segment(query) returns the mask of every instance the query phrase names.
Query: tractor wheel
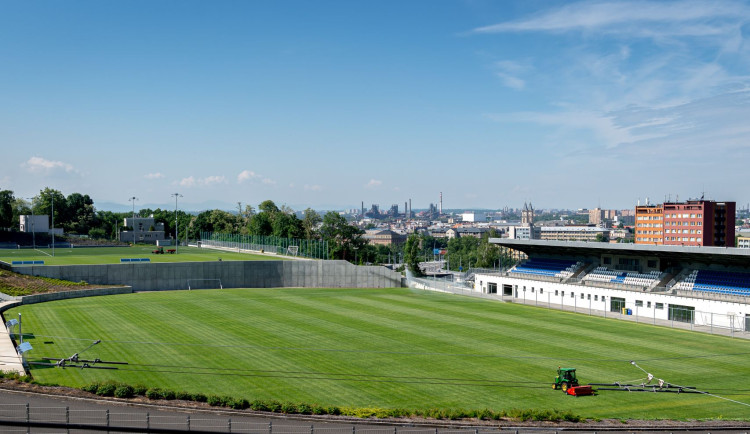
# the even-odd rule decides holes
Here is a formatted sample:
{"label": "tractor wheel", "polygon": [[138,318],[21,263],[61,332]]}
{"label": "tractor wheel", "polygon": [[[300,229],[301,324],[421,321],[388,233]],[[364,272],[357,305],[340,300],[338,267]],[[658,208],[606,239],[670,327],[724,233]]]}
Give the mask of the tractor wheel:
{"label": "tractor wheel", "polygon": [[563,382],[561,386],[562,391],[565,393],[567,393],[568,388],[569,390],[570,384],[567,382]]}
{"label": "tractor wheel", "polygon": [[553,383],[552,385],[552,389],[554,390],[558,390],[556,389],[558,388],[556,383]]}

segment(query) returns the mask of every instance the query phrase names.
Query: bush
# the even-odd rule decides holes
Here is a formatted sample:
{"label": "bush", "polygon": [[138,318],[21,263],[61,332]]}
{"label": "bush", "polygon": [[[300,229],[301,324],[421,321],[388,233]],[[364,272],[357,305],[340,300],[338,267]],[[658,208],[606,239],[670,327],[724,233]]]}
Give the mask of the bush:
{"label": "bush", "polygon": [[171,390],[163,390],[162,393],[163,399],[168,400],[174,400],[176,396],[175,392]]}
{"label": "bush", "polygon": [[297,405],[293,403],[289,402],[285,402],[281,404],[280,412],[287,414],[296,414],[297,412]]}
{"label": "bush", "polygon": [[115,391],[117,387],[117,385],[113,383],[101,383],[97,389],[96,394],[100,396],[114,396]]}
{"label": "bush", "polygon": [[233,399],[229,404],[229,406],[233,409],[239,410],[243,410],[248,408],[250,404],[246,399]]}
{"label": "bush", "polygon": [[96,394],[97,391],[100,383],[91,383],[81,387],[81,391],[82,390],[89,393]]}
{"label": "bush", "polygon": [[222,397],[215,395],[209,395],[207,398],[207,403],[212,406],[223,406],[224,402]]}
{"label": "bush", "polygon": [[190,392],[180,391],[175,393],[175,399],[180,400],[190,401],[193,400],[193,396]]}
{"label": "bush", "polygon": [[116,388],[114,392],[114,396],[118,398],[132,398],[134,395],[134,389],[132,386],[126,385],[121,385]]}
{"label": "bush", "polygon": [[137,385],[133,387],[133,392],[135,396],[145,396],[148,389],[146,386],[141,385]]}
{"label": "bush", "polygon": [[145,396],[149,399],[154,400],[163,399],[163,393],[161,389],[157,388],[150,388],[146,391]]}
{"label": "bush", "polygon": [[207,402],[207,397],[205,394],[201,393],[196,393],[192,395],[192,400],[196,402]]}

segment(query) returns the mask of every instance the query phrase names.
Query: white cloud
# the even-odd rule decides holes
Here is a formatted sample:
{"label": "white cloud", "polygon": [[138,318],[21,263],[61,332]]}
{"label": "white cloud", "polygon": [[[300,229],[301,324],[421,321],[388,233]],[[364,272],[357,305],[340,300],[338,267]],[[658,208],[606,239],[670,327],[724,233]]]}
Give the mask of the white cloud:
{"label": "white cloud", "polygon": [[371,189],[376,188],[382,185],[382,181],[374,179],[371,179],[365,186],[365,188],[367,188]]}
{"label": "white cloud", "polygon": [[276,183],[277,182],[269,178],[263,178],[262,181],[263,184],[270,185],[275,185]]}
{"label": "white cloud", "polygon": [[526,73],[530,70],[530,67],[519,62],[505,60],[503,61],[498,61],[494,63],[494,67],[496,76],[501,79],[505,86],[509,87],[516,90],[522,90],[525,88],[526,84],[525,80],[519,77],[519,75]]}
{"label": "white cloud", "polygon": [[47,160],[41,157],[36,157],[32,157],[21,165],[29,171],[29,172],[39,174],[50,174],[63,172],[68,173],[75,173],[77,172],[71,164],[60,161]]}
{"label": "white cloud", "polygon": [[319,185],[311,185],[305,184],[304,186],[304,190],[309,191],[319,191],[323,188]]}
{"label": "white cloud", "polygon": [[584,1],[565,5],[556,9],[540,13],[530,18],[500,23],[473,29],[474,33],[526,32],[531,31],[562,32],[574,30],[599,31],[610,33],[628,33],[632,36],[649,37],[655,38],[666,36],[707,36],[725,34],[740,17],[747,20],[750,12],[746,4],[738,2],[716,2],[694,1],[663,2],[639,1],[597,2]]}
{"label": "white cloud", "polygon": [[201,179],[199,179],[199,183],[201,183],[204,185],[208,185],[221,184],[226,183],[226,179],[225,176],[208,176],[208,177]]}
{"label": "white cloud", "polygon": [[155,172],[157,173],[151,173],[144,175],[144,178],[149,179],[160,179],[165,177],[165,175],[159,172]]}
{"label": "white cloud", "polygon": [[192,187],[196,185],[196,181],[194,177],[190,176],[191,177],[183,178],[180,182],[179,180],[179,185],[185,187]]}
{"label": "white cloud", "polygon": [[224,184],[227,182],[225,176],[210,176],[203,178],[196,178],[192,176],[181,179],[178,184],[183,187],[206,186],[210,186],[220,184]]}
{"label": "white cloud", "polygon": [[258,178],[262,177],[261,176],[252,171],[248,170],[243,170],[237,177],[237,182],[240,183]]}

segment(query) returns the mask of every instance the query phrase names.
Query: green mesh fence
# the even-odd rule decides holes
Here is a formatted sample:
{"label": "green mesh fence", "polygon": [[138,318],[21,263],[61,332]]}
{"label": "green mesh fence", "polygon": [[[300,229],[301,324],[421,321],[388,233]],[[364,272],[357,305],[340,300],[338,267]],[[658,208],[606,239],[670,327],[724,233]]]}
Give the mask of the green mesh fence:
{"label": "green mesh fence", "polygon": [[328,259],[328,242],[321,240],[314,240],[290,238],[284,238],[272,236],[256,236],[227,233],[201,232],[201,244],[207,247],[211,247],[235,249],[239,250],[274,253],[281,255],[296,256],[317,259]]}

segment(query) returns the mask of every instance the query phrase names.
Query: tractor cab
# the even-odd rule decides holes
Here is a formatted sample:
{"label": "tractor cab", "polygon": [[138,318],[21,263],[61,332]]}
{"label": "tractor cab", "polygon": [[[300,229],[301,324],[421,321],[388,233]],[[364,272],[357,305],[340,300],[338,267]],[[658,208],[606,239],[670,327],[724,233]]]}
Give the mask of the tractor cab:
{"label": "tractor cab", "polygon": [[557,374],[553,387],[554,390],[560,389],[566,393],[569,388],[578,386],[578,381],[576,375],[576,368],[564,368],[558,367]]}

